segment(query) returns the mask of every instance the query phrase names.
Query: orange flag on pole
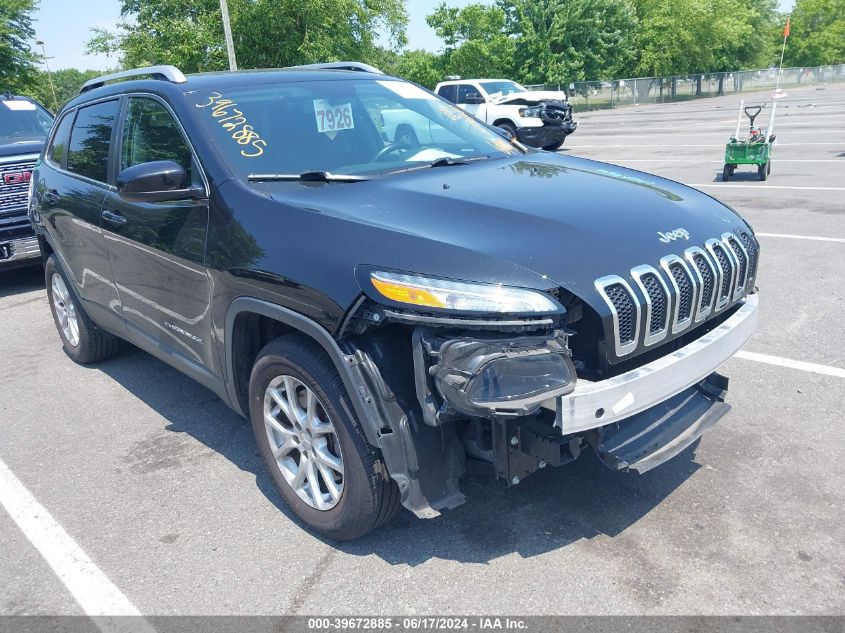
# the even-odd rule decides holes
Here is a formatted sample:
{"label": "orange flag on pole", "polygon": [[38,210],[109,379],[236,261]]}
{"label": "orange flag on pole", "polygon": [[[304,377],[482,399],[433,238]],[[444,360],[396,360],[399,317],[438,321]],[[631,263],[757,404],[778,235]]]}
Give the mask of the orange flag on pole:
{"label": "orange flag on pole", "polygon": [[792,16],[788,16],[786,24],[784,28],[784,30],[783,34],[784,38],[788,37],[790,33],[790,17]]}

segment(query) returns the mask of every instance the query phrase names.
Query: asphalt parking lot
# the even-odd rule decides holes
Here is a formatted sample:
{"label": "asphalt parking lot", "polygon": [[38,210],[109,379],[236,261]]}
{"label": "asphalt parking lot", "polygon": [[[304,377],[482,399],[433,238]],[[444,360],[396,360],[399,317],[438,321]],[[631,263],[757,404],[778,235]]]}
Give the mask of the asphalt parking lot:
{"label": "asphalt parking lot", "polygon": [[[613,473],[588,454],[566,468],[544,470],[510,490],[482,478],[466,479],[467,504],[434,520],[420,521],[405,512],[385,528],[351,544],[322,541],[299,526],[285,509],[255,451],[250,428],[211,393],[145,353],[127,347],[119,357],[90,368],[76,365],[61,352],[39,270],[4,273],[0,284],[0,459],[130,604],[144,614],[845,614],[845,437],[842,414],[845,395],[845,84],[792,90],[779,104],[772,175],[760,183],[751,168],[741,169],[730,183],[721,183],[723,147],[735,124],[738,98],[728,97],[577,115],[580,126],[561,151],[659,174],[698,187],[742,212],[761,236],[760,324],[743,357],[730,360],[721,370],[731,378],[729,401],[734,409],[695,448],[641,477]],[[0,614],[83,614],[83,608],[10,515],[0,512]],[[750,103],[766,95],[744,95]]]}

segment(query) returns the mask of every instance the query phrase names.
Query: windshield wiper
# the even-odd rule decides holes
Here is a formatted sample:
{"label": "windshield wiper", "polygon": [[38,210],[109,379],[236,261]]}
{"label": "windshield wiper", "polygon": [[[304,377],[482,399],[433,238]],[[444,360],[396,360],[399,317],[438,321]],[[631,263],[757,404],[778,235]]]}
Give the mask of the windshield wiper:
{"label": "windshield wiper", "polygon": [[450,157],[441,157],[429,163],[429,166],[433,168],[460,165],[464,165],[469,164],[469,160],[465,159],[459,159],[457,160]]}
{"label": "windshield wiper", "polygon": [[309,171],[299,174],[248,174],[248,181],[253,182],[288,181],[311,182],[343,182],[347,183],[367,181],[372,179],[370,177],[357,175],[333,174],[327,171]]}

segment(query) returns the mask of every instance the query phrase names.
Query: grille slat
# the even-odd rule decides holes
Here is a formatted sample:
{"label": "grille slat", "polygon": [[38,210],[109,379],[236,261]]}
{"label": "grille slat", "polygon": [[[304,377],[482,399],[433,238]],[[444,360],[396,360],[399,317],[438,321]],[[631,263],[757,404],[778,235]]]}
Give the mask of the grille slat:
{"label": "grille slat", "polygon": [[632,343],[635,337],[636,315],[636,308],[632,298],[626,289],[619,283],[607,286],[605,291],[610,299],[617,313],[619,334],[619,339],[622,344]]}
{"label": "grille slat", "polygon": [[729,300],[732,272],[732,267],[728,256],[721,245],[714,245],[713,249],[720,268],[722,272],[722,280],[719,292],[719,302]]}
{"label": "grille slat", "polygon": [[667,311],[666,307],[667,298],[657,277],[654,273],[647,273],[640,278],[649,296],[651,303],[651,313],[649,327],[649,334],[653,335],[660,332],[665,327]]}
{"label": "grille slat", "polygon": [[682,265],[678,263],[674,263],[668,266],[678,288],[678,304],[677,319],[678,323],[684,322],[691,316],[694,296],[694,292],[692,283]]}
{"label": "grille slat", "polygon": [[738,235],[744,246],[749,258],[749,270],[748,274],[750,279],[756,277],[756,270],[758,254],[757,247],[752,237],[746,231],[740,231]]}

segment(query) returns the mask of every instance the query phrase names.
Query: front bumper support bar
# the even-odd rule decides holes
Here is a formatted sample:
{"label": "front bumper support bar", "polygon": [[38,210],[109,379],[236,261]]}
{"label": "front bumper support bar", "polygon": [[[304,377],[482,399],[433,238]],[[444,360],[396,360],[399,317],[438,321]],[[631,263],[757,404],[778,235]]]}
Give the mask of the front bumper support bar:
{"label": "front bumper support bar", "polygon": [[716,328],[687,345],[652,362],[609,379],[597,382],[590,382],[579,379],[573,393],[545,401],[543,406],[556,412],[555,425],[563,434],[577,433],[623,420],[652,407],[702,381],[743,346],[755,331],[757,318],[758,295],[749,295],[739,309]]}

